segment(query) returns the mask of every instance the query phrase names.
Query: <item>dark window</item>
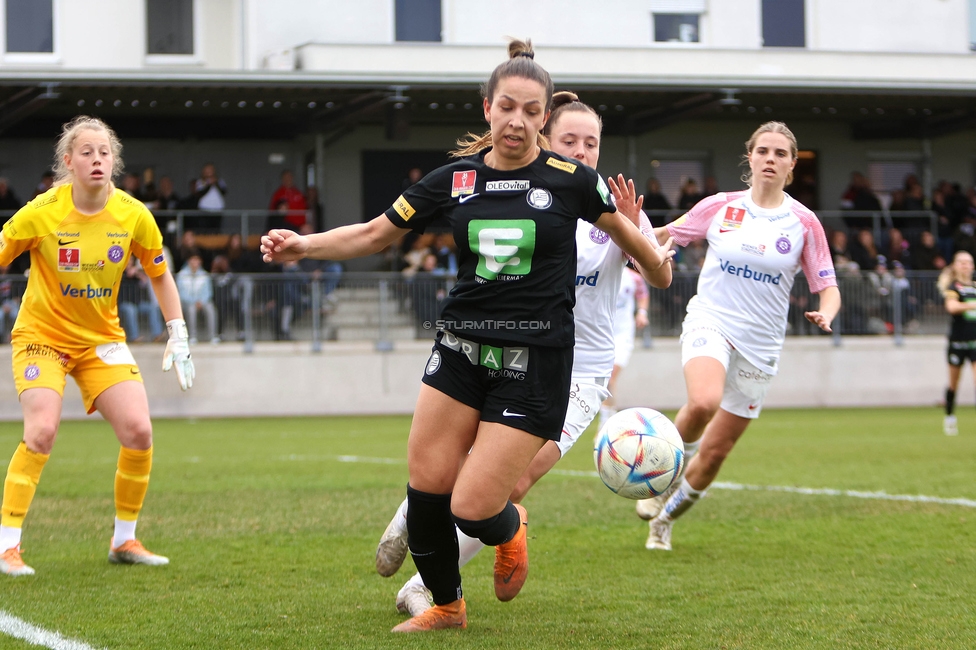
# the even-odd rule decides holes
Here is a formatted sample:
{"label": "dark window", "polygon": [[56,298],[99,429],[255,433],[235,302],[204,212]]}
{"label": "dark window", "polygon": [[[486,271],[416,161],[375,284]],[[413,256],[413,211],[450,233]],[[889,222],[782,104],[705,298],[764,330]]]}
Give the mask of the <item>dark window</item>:
{"label": "dark window", "polygon": [[768,47],[805,47],[805,0],[762,0],[762,26],[763,46]]}
{"label": "dark window", "polygon": [[655,42],[699,42],[699,14],[677,14],[655,13],[653,17]]}
{"label": "dark window", "polygon": [[147,0],[147,54],[184,55],[194,55],[193,10],[194,0]]}
{"label": "dark window", "polygon": [[49,0],[6,0],[6,51],[12,53],[53,53],[53,2]]}
{"label": "dark window", "polygon": [[396,41],[441,42],[441,0],[396,0],[395,7],[395,19]]}

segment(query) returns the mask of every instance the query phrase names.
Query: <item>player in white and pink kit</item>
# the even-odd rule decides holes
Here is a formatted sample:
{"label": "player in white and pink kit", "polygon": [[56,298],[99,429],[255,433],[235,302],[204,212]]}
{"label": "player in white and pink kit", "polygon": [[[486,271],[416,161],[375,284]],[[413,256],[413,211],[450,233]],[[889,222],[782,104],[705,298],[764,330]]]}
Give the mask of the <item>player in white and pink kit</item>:
{"label": "player in white and pink kit", "polygon": [[746,143],[749,171],[744,179],[751,189],[717,194],[702,200],[680,219],[655,231],[659,238],[671,236],[679,246],[698,239],[707,239],[708,249],[698,283],[697,295],[689,302],[681,336],[682,358],[688,398],[674,421],[687,446],[700,441],[700,450],[692,453],[683,479],[670,491],[657,498],[637,502],[638,515],[651,521],[647,549],[671,550],[671,531],[674,520],[688,510],[713,482],[729,452],[752,420],[758,417],[771,380],[776,373],[785,337],[790,294],[796,273],[802,268],[812,292],[819,294],[819,310],[804,313],[806,318],[828,332],[841,304],[829,248],[821,223],[815,214],[785,193],[797,158],[796,138],[783,122],[769,122],[760,126]]}

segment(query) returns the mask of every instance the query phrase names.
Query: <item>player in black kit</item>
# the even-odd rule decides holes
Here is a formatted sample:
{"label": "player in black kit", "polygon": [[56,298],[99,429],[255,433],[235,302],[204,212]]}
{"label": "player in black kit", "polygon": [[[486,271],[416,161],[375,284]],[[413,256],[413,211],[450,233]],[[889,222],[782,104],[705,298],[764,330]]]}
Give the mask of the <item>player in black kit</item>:
{"label": "player in black kit", "polygon": [[944,297],[944,305],[947,312],[952,316],[948,344],[947,357],[949,368],[949,384],[946,390],[945,403],[944,434],[952,436],[958,434],[957,418],[954,414],[955,396],[964,362],[969,361],[976,376],[976,287],[973,280],[974,262],[972,255],[965,251],[960,251],[955,254],[952,264],[944,269],[938,280],[938,286]]}
{"label": "player in black kit", "polygon": [[458,279],[441,313],[438,336],[425,370],[408,440],[407,526],[411,553],[436,606],[393,628],[405,632],[467,626],[454,527],[496,549],[495,592],[502,601],[515,597],[524,582],[528,566],[525,509],[508,501],[517,481],[546,440],[558,440],[567,409],[574,340],[575,235],[578,217],[593,223],[646,269],[656,269],[667,262],[670,243],[656,249],[627,218],[615,211],[610,192],[623,195],[613,180],[609,188],[593,169],[549,151],[541,132],[549,116],[553,87],[548,73],[534,61],[530,44],[514,40],[509,46],[509,60],[498,66],[482,89],[484,114],[491,131],[462,143],[459,160],[434,171],[406,191],[386,213],[373,220],[307,236],[275,229],[261,239],[265,262],[278,262],[305,257],[340,260],[379,252],[410,229],[421,231],[435,219],[450,224],[458,250]]}

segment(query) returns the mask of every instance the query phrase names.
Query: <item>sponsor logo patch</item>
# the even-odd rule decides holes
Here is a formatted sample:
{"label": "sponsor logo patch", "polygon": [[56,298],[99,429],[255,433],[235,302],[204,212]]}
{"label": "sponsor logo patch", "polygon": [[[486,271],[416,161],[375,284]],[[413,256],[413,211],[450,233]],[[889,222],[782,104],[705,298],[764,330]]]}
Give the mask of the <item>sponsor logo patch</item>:
{"label": "sponsor logo patch", "polygon": [[435,350],[432,353],[426,366],[425,373],[428,375],[433,375],[439,368],[441,364],[441,357],[439,351]]}
{"label": "sponsor logo patch", "polygon": [[59,248],[58,253],[58,270],[68,272],[80,272],[80,248]]}
{"label": "sponsor logo patch", "polygon": [[736,208],[729,206],[727,208],[718,232],[723,233],[741,228],[746,211],[742,208]]}
{"label": "sponsor logo patch", "polygon": [[475,189],[476,173],[474,170],[469,170],[465,171],[458,171],[453,173],[451,197],[455,198],[459,196],[473,194]]}
{"label": "sponsor logo patch", "polygon": [[828,269],[822,270],[818,272],[818,276],[822,278],[833,277],[835,276],[835,270],[831,268],[832,269]]}
{"label": "sponsor logo patch", "polygon": [[104,270],[105,264],[104,260],[99,260],[94,263],[86,263],[82,264],[82,270],[86,272],[100,272]]}
{"label": "sponsor logo patch", "polygon": [[112,365],[131,365],[135,367],[136,363],[129,349],[125,343],[121,342],[114,342],[96,346],[96,354],[105,364]]}
{"label": "sponsor logo patch", "polygon": [[469,224],[468,241],[470,250],[479,255],[475,276],[484,280],[511,280],[520,278],[530,272],[536,237],[535,222],[531,220],[472,220]]}
{"label": "sponsor logo patch", "polygon": [[549,208],[552,203],[552,196],[550,192],[544,188],[534,188],[527,193],[526,198],[528,204],[534,208],[542,210]]}
{"label": "sponsor logo patch", "polygon": [[746,253],[762,257],[764,255],[766,247],[764,244],[755,245],[751,244],[742,244],[741,250]]}
{"label": "sponsor logo patch", "polygon": [[153,263],[157,265],[163,263],[165,259],[164,254],[160,254],[153,258]]}
{"label": "sponsor logo patch", "polygon": [[486,182],[485,187],[486,192],[524,191],[530,189],[530,181],[526,180],[502,180],[500,181],[490,181]]}
{"label": "sponsor logo patch", "polygon": [[393,205],[395,211],[404,221],[408,221],[416,212],[414,208],[407,202],[405,198],[401,195],[395,202]]}
{"label": "sponsor logo patch", "polygon": [[546,164],[553,167],[569,173],[574,173],[577,168],[577,165],[550,157]]}
{"label": "sponsor logo patch", "polygon": [[758,282],[776,285],[780,285],[781,274],[774,275],[751,269],[747,264],[743,266],[736,266],[728,261],[720,261],[720,267],[722,271],[741,278]]}

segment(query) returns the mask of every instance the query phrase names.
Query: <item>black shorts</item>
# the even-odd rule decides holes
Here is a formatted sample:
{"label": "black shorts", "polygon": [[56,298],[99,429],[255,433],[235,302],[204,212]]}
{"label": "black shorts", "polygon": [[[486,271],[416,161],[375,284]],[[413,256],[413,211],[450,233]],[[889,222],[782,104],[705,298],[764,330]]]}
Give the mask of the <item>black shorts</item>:
{"label": "black shorts", "polygon": [[976,341],[951,341],[950,339],[947,351],[947,359],[949,365],[958,367],[963,365],[967,360],[971,363],[976,363]]}
{"label": "black shorts", "polygon": [[567,410],[573,360],[573,348],[479,343],[456,336],[449,332],[440,332],[437,337],[425,369],[424,383],[480,412],[482,421],[493,422],[520,429],[547,440],[559,441]]}

